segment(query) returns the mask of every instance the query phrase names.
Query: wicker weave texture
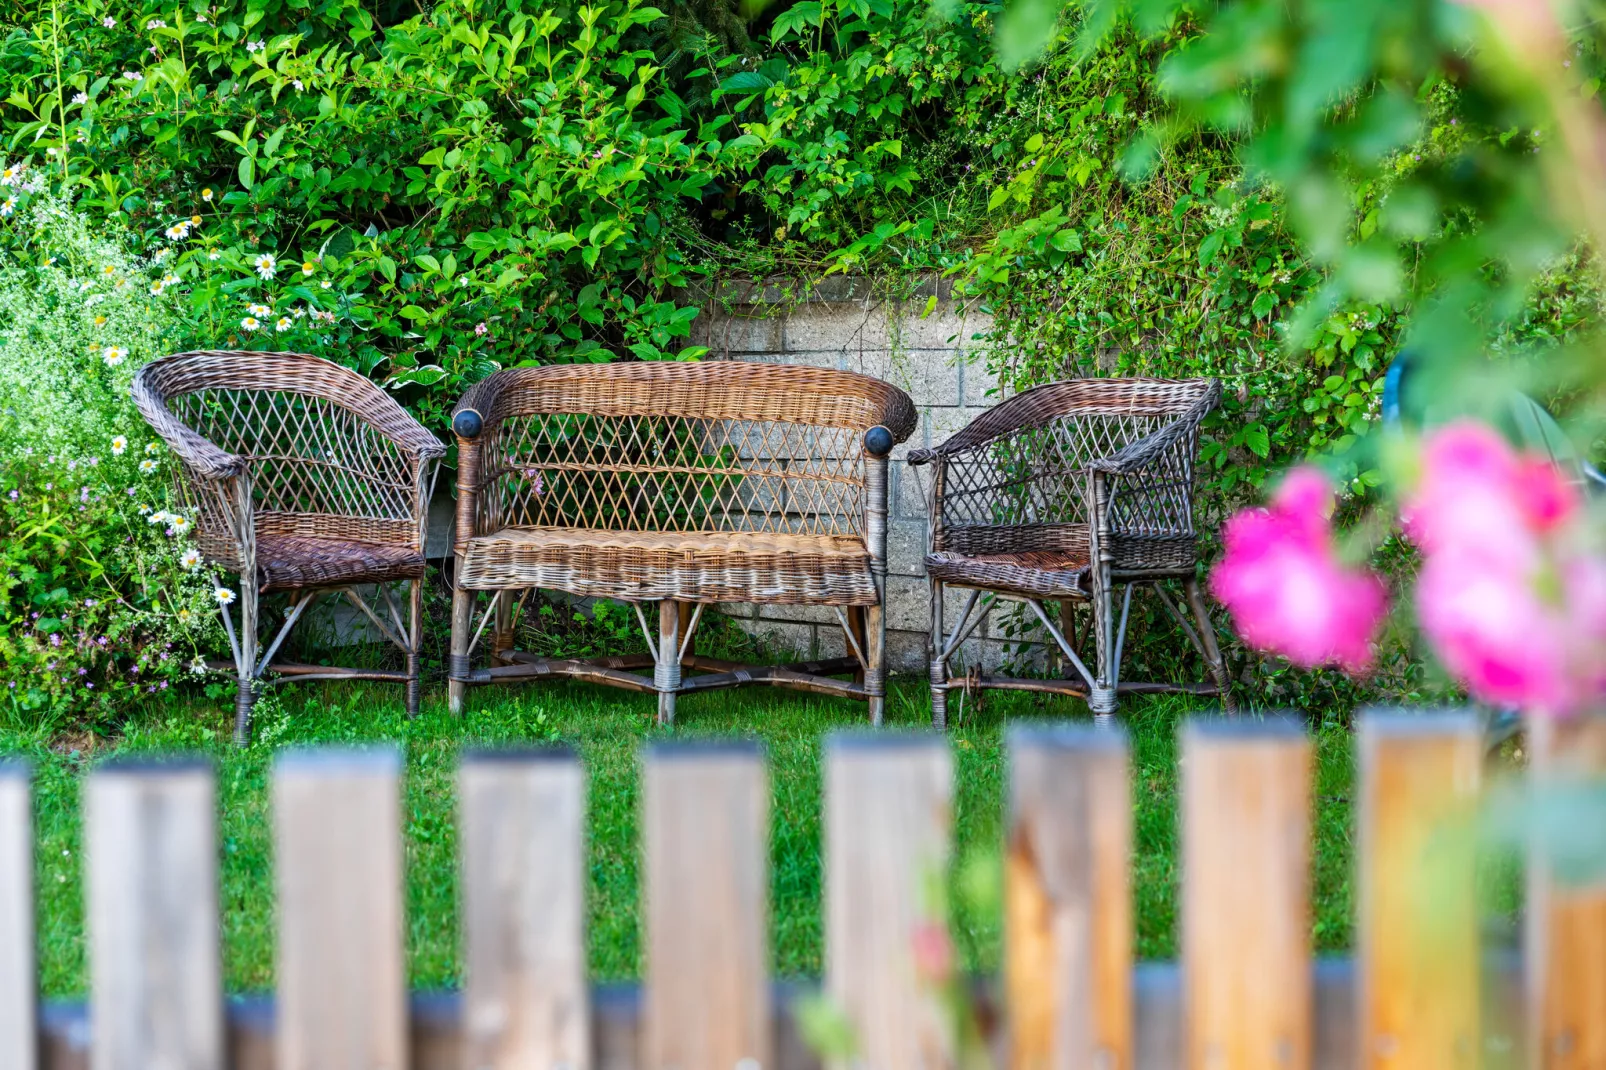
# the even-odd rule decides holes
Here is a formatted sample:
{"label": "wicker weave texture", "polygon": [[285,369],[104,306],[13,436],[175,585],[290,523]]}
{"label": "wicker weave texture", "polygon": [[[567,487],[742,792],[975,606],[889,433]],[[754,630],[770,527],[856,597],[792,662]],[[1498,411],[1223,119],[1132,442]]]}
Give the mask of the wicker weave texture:
{"label": "wicker weave texture", "polygon": [[1102,509],[1108,559],[1116,569],[1177,569],[1191,566],[1195,558],[1192,494],[1199,423],[1220,398],[1216,380],[1084,379],[1047,385],[1019,394],[986,413],[936,449],[911,451],[911,464],[940,463],[932,548],[977,557],[1037,550],[1086,550],[1095,509],[1089,498],[1093,472],[1102,473],[1107,493]]}
{"label": "wicker weave texture", "polygon": [[875,602],[866,546],[867,484],[863,434],[882,425],[900,442],[912,431],[917,417],[907,395],[883,382],[850,372],[741,362],[679,363],[652,363],[522,368],[496,374],[470,390],[457,408],[483,417],[481,433],[459,443],[458,544],[462,582],[472,590],[530,586],[635,600],[742,601],[860,605]]}
{"label": "wicker weave texture", "polygon": [[[197,512],[197,540],[206,557],[230,571],[242,571],[255,550],[246,543],[264,539],[292,539],[280,546],[311,554],[300,571],[315,586],[322,571],[345,576],[353,558],[383,559],[385,554],[372,548],[400,547],[416,557],[422,551],[425,470],[445,453],[444,446],[407,414],[393,398],[363,375],[308,354],[213,351],[181,353],[146,365],[135,377],[132,393],[140,412],[180,460],[180,494]],[[297,569],[280,568],[275,576],[258,578],[288,588]],[[249,520],[241,515],[238,487],[249,486]],[[400,575],[414,575],[411,557]]]}

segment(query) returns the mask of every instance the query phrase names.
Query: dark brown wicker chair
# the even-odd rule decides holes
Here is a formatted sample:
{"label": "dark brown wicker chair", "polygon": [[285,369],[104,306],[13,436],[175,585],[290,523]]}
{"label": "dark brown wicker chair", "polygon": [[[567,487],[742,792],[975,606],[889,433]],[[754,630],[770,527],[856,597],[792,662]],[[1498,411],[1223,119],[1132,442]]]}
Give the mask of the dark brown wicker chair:
{"label": "dark brown wicker chair", "polygon": [[[1220,696],[1229,713],[1234,708],[1216,639],[1197,581],[1192,495],[1200,420],[1219,402],[1220,384],[1213,380],[1086,379],[1050,384],[1019,394],[990,410],[936,448],[910,451],[909,464],[929,467],[930,544],[925,566],[931,585],[932,617],[929,657],[934,724],[946,726],[948,692],[967,687],[1026,689],[1083,696],[1099,722],[1110,719],[1120,693],[1178,691]],[[1075,673],[1059,680],[949,675],[949,661],[992,606],[976,611],[978,599],[984,592],[1028,605]],[[1214,683],[1182,685],[1121,681],[1119,671],[1132,591],[1141,585],[1149,586],[1205,659]],[[1074,635],[1075,606],[1086,603],[1094,643],[1096,672],[1077,654],[1087,635]],[[969,589],[969,597],[951,631],[944,626],[944,590],[949,587]],[[1194,619],[1191,626],[1163,583],[1180,581]],[[1049,600],[1060,603],[1057,624],[1043,605]],[[1125,590],[1117,620],[1113,595],[1124,584]]]}
{"label": "dark brown wicker chair", "polygon": [[[235,628],[228,605],[220,605],[238,677],[236,743],[247,744],[258,683],[269,672],[300,680],[362,678],[405,683],[408,714],[418,712],[425,523],[430,490],[445,447],[372,380],[326,360],[299,353],[200,351],[173,355],[140,368],[131,387],[138,409],[179,460],[179,495],[195,515],[198,546],[210,566],[239,574],[240,624]],[[319,597],[342,592],[405,657],[406,670],[346,669],[272,661],[294,625]],[[260,595],[287,591],[291,603],[277,633],[259,658]],[[405,623],[388,584],[408,584],[409,615]],[[375,584],[384,601],[377,613],[355,588]]]}
{"label": "dark brown wicker chair", "polygon": [[[844,371],[741,362],[531,366],[497,373],[469,390],[453,414],[459,442],[456,565],[450,669],[452,709],[460,710],[468,684],[563,676],[657,693],[659,722],[672,722],[677,694],[756,682],[865,699],[873,722],[880,722],[884,700],[887,453],[915,427],[915,411],[906,394],[878,380]],[[726,602],[833,606],[851,656],[784,666],[748,666],[697,655],[693,637],[705,605]],[[547,658],[513,649],[517,617],[531,589],[633,603],[650,655],[586,660]],[[470,658],[491,621],[491,667],[474,669]],[[473,617],[476,593],[492,596],[476,627]],[[657,627],[650,626],[642,605],[658,603]],[[652,666],[652,677],[627,671]]]}

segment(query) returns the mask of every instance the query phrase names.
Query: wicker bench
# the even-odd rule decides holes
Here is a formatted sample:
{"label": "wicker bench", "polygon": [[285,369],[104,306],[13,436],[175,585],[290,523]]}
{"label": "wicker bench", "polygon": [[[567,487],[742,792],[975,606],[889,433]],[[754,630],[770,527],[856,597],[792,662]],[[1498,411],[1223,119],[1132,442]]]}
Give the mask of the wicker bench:
{"label": "wicker bench", "polygon": [[[879,380],[844,371],[740,362],[534,366],[497,373],[469,390],[452,415],[459,446],[455,589],[449,669],[451,708],[461,711],[467,685],[564,676],[658,694],[658,721],[672,723],[678,694],[750,683],[795,688],[867,700],[871,721],[879,723],[884,705],[887,454],[915,428],[916,414],[907,394]],[[844,657],[782,666],[749,666],[697,655],[693,637],[706,605],[730,602],[832,606],[844,631]],[[632,603],[650,653],[636,658],[549,659],[514,649],[521,606],[535,589]],[[489,647],[483,668],[473,664],[483,639]],[[489,601],[476,619],[476,600],[482,591]],[[656,623],[642,608],[657,603]]]}

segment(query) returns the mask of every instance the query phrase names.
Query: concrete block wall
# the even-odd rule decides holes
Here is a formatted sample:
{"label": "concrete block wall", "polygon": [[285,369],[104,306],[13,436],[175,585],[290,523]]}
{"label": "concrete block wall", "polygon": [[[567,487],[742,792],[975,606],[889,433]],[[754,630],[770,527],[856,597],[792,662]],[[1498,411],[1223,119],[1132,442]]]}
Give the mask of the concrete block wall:
{"label": "concrete block wall", "polygon": [[[893,671],[923,672],[930,617],[929,587],[922,565],[926,549],[927,526],[924,473],[903,463],[908,450],[941,442],[1000,400],[999,384],[986,370],[978,346],[990,323],[986,316],[953,301],[946,284],[934,283],[900,301],[878,297],[864,280],[835,277],[806,292],[764,284],[728,284],[703,296],[691,342],[710,348],[709,358],[812,365],[855,371],[889,381],[909,393],[921,416],[911,439],[897,447],[891,457],[888,602],[888,655]],[[720,609],[774,644],[813,657],[841,656],[846,650],[836,614],[828,607],[726,605]],[[955,666],[993,668],[1015,652],[1016,641],[1004,635],[1004,613],[998,613],[966,643]],[[947,609],[950,627],[964,600],[950,591]]]}

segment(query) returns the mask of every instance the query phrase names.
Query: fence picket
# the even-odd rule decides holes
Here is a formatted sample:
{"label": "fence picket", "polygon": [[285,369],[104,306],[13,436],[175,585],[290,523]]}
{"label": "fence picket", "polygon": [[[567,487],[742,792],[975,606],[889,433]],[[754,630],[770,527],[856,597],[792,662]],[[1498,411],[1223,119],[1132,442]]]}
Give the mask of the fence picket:
{"label": "fence picket", "polygon": [[276,759],[272,784],[278,900],[278,1012],[276,1048],[278,1070],[327,1070],[332,1067],[403,1070],[408,1066],[408,1024],[403,950],[402,871],[399,818],[399,753],[386,748],[371,750],[289,751]]}
{"label": "fence picket", "polygon": [[1367,712],[1359,718],[1358,898],[1358,1049],[1361,1067],[1432,1069],[1475,1066],[1479,1057],[1479,955],[1475,884],[1476,854],[1472,824],[1480,784],[1482,741],[1476,718],[1460,714],[1402,714]]}
{"label": "fence picket", "polygon": [[846,1016],[858,1041],[854,1061],[867,1070],[908,1070],[952,1064],[955,1052],[931,966],[940,964],[948,925],[931,894],[945,879],[951,822],[952,762],[946,739],[939,736],[852,733],[834,733],[827,742],[825,808],[825,924],[826,994]]}
{"label": "fence picket", "polygon": [[221,1064],[224,1049],[217,879],[217,847],[214,777],[210,764],[193,760],[173,763],[140,761],[106,763],[89,776],[85,791],[86,898],[91,974],[92,1070],[213,1070]]}
{"label": "fence picket", "polygon": [[21,762],[0,760],[0,1066],[30,1068],[37,1066],[37,991],[33,907],[33,857],[29,767]]}
{"label": "fence picket", "polygon": [[[1606,882],[1598,876],[1599,859],[1592,860],[1595,872],[1572,876],[1559,872],[1562,864],[1545,849],[1542,835],[1529,852],[1526,948],[1530,956],[1528,975],[1528,1065],[1538,1070],[1570,1070],[1606,1066]],[[1594,809],[1568,814],[1563,808],[1584,792],[1598,792],[1606,769],[1606,717],[1592,716],[1561,722],[1536,717],[1529,725],[1530,776],[1535,789],[1544,793],[1541,815],[1551,822],[1594,822]]]}
{"label": "fence picket", "polygon": [[1128,1070],[1132,1065],[1132,923],[1129,879],[1132,829],[1127,743],[1124,732],[1073,727],[1013,729],[1009,734],[1010,829],[1006,862],[1005,975],[1009,1028],[1009,1065],[1016,1070]]}
{"label": "fence picket", "polygon": [[1263,721],[1195,720],[1183,728],[1180,818],[1183,882],[1181,917],[1185,1066],[1191,1070],[1303,1070],[1311,1064],[1312,1008],[1309,904],[1310,744],[1300,725],[1292,721],[1270,719]]}
{"label": "fence picket", "polygon": [[586,1069],[590,1066],[589,1006],[584,935],[584,774],[573,752],[563,747],[542,750],[474,753],[464,757],[459,774],[465,974],[463,1015],[464,1065],[475,1070],[510,1070],[527,1067]]}
{"label": "fence picket", "polygon": [[756,746],[744,742],[652,746],[645,751],[642,812],[644,846],[646,970],[642,1070],[725,1070],[771,1066],[773,1047],[770,994],[767,977],[768,791],[763,757]]}

